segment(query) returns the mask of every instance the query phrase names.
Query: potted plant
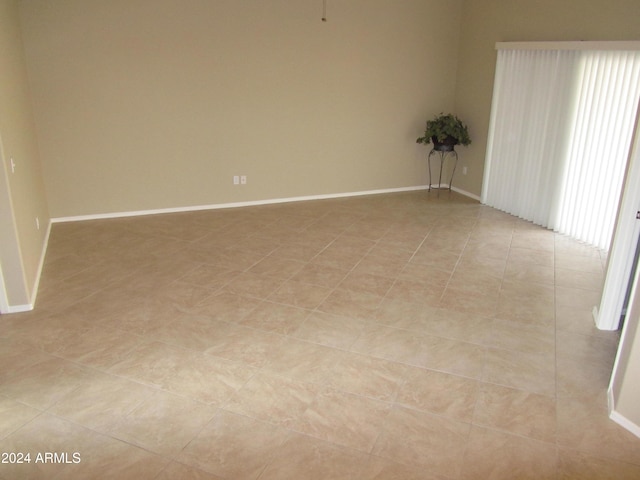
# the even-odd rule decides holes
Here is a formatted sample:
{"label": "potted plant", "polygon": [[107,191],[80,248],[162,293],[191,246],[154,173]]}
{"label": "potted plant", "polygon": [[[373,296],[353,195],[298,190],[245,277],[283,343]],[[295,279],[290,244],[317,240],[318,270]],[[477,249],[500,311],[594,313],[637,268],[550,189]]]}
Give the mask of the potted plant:
{"label": "potted plant", "polygon": [[454,150],[454,146],[459,144],[465,146],[471,143],[467,127],[459,118],[452,114],[442,114],[436,115],[433,119],[426,122],[426,128],[423,136],[419,137],[416,141],[417,143],[426,144],[433,142],[435,151],[450,151]]}

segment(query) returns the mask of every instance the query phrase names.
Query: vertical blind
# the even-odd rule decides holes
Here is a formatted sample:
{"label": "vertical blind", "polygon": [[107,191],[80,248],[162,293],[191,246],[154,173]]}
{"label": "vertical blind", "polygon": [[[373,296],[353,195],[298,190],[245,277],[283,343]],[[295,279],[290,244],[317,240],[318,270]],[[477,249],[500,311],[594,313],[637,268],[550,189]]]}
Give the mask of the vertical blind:
{"label": "vertical blind", "polygon": [[482,198],[483,203],[605,249],[609,247],[640,95],[640,51],[626,50],[516,49],[498,51]]}

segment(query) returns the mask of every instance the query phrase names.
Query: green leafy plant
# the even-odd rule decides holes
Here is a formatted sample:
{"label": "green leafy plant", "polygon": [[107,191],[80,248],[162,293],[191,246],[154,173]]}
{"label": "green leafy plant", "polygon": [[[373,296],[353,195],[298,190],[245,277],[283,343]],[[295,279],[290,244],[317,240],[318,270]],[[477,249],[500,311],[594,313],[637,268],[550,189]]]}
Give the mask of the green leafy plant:
{"label": "green leafy plant", "polygon": [[426,122],[426,128],[423,136],[419,137],[416,141],[417,143],[426,144],[433,142],[452,145],[461,145],[465,146],[470,144],[471,140],[469,135],[467,126],[456,116],[452,114],[442,114],[436,115],[433,119]]}

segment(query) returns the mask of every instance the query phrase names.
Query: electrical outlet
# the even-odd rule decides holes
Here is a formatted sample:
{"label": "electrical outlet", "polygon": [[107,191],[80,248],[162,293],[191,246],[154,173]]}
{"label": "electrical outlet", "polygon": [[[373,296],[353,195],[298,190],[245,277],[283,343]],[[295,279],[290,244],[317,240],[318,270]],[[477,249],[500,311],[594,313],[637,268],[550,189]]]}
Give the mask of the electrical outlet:
{"label": "electrical outlet", "polygon": [[235,185],[239,185],[240,183],[240,177],[236,175],[234,175],[233,178],[233,184]]}
{"label": "electrical outlet", "polygon": [[247,176],[243,175],[240,178],[240,183],[243,185],[247,184]]}
{"label": "electrical outlet", "polygon": [[465,175],[467,175],[467,171],[468,171],[466,166],[464,166],[462,170],[462,174]]}

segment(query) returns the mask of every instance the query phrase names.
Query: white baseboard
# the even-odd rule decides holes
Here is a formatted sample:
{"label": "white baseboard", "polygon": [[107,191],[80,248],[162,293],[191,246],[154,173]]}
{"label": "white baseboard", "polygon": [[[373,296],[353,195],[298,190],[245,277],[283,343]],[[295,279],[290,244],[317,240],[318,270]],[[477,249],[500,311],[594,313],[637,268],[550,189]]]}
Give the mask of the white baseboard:
{"label": "white baseboard", "polygon": [[453,186],[452,185],[451,190],[463,195],[473,199],[479,202],[480,202],[480,196],[471,193]]}
{"label": "white baseboard", "polygon": [[627,430],[636,436],[640,438],[640,426],[626,418],[626,417],[615,410],[615,406],[613,394],[611,388],[609,388],[607,393],[608,399],[609,418],[613,421]]}
{"label": "white baseboard", "polygon": [[26,304],[22,305],[10,305],[5,313],[9,314],[16,313],[21,313],[31,311],[34,309],[34,304]]}
{"label": "white baseboard", "polygon": [[[185,207],[158,209],[137,211],[119,212],[101,214],[59,217],[50,219],[52,223],[60,223],[102,219],[119,218],[137,216],[209,210],[256,206],[273,204],[315,200],[319,200],[372,195],[391,193],[396,193],[428,189],[427,184],[418,186],[353,192],[331,194],[315,195],[295,197],[290,197],[253,201],[203,205]],[[451,190],[479,201],[479,197],[454,187]]]}

